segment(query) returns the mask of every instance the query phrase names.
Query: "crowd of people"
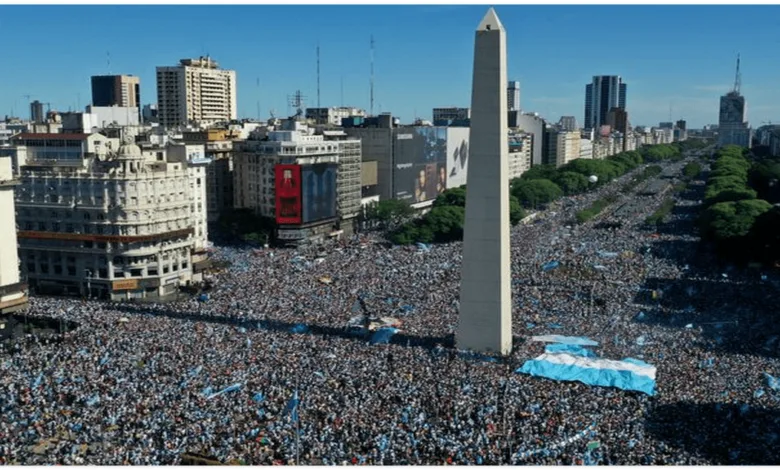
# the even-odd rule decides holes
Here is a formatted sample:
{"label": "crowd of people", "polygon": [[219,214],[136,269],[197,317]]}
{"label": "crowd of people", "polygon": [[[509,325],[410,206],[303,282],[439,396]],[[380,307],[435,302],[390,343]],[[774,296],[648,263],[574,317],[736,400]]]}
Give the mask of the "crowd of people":
{"label": "crowd of people", "polygon": [[[208,296],[158,304],[114,303],[33,296],[28,314],[74,321],[79,327],[53,338],[31,336],[0,358],[0,464],[178,464],[187,452],[227,463],[270,464],[672,464],[750,464],[775,462],[780,393],[767,386],[765,374],[780,374],[777,334],[771,320],[777,283],[774,273],[724,267],[697,251],[692,222],[702,181],[693,181],[686,192],[649,196],[621,193],[629,174],[593,193],[565,199],[512,230],[513,323],[515,349],[509,358],[464,355],[452,346],[456,330],[462,243],[417,247],[390,247],[379,234],[362,234],[326,245],[294,249],[215,247],[214,257],[231,263],[229,268],[215,276]],[[525,361],[543,353],[543,345],[527,339],[538,334],[585,336],[599,342],[596,352],[606,358],[636,357],[657,366],[657,394],[651,397],[638,393],[532,377],[515,372]],[[375,344],[345,326],[357,313],[397,318],[403,323],[389,344]],[[610,193],[622,198],[596,220],[576,226],[573,213]],[[668,415],[669,406],[723,407],[722,424],[702,426],[703,413]],[[668,197],[675,197],[677,209],[657,231],[642,222]],[[761,415],[763,425],[750,427],[748,440],[740,420]],[[541,268],[557,260],[555,269]]]}

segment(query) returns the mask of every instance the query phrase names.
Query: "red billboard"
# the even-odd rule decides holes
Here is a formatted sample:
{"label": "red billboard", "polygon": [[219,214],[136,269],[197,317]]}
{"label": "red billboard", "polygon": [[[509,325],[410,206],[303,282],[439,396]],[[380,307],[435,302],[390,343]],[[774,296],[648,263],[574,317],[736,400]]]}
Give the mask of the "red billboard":
{"label": "red billboard", "polygon": [[302,220],[301,187],[301,167],[298,165],[291,165],[277,164],[275,167],[275,206],[276,220],[277,224],[301,224]]}

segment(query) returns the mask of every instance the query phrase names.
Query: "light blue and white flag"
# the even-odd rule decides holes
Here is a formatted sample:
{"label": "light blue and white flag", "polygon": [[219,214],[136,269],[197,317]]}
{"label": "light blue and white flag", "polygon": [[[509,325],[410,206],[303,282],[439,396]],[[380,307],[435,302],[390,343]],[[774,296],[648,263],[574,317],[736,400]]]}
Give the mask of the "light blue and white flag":
{"label": "light blue and white flag", "polygon": [[598,346],[599,343],[588,338],[584,337],[565,336],[557,335],[541,335],[539,336],[532,336],[531,341],[537,342],[556,343],[572,345],[591,346]]}
{"label": "light blue and white flag", "polygon": [[298,420],[298,409],[299,403],[298,392],[296,389],[292,398],[288,403],[287,407],[287,411],[290,413],[292,421],[295,422]]}
{"label": "light blue and white flag", "polygon": [[210,395],[207,398],[207,400],[210,400],[219,396],[223,394],[238,390],[242,387],[243,383],[238,383],[231,385],[220,391]]}
{"label": "light blue and white flag", "polygon": [[595,355],[588,357],[570,352],[560,351],[556,352],[546,352],[537,358],[527,361],[517,372],[539,377],[563,381],[578,381],[593,386],[601,386],[614,387],[624,390],[638,391],[651,396],[655,395],[656,373],[656,367],[639,360],[629,358],[619,361],[599,358]]}

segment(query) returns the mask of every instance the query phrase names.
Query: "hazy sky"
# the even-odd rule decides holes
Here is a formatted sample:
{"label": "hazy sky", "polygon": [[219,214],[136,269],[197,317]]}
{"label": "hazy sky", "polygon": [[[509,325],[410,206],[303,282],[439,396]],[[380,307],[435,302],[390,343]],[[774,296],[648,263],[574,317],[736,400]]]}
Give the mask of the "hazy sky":
{"label": "hazy sky", "polygon": [[[370,36],[375,38],[375,112],[388,111],[408,122],[416,116],[430,119],[433,106],[469,106],[474,32],[487,6],[109,6],[0,6],[0,28],[5,39],[0,86],[0,113],[29,117],[26,94],[64,112],[90,103],[90,76],[97,74],[131,74],[140,76],[143,103],[156,102],[155,66],[178,64],[179,59],[208,54],[224,68],[237,70],[239,117],[256,117],[258,102],[263,119],[274,109],[279,117],[291,112],[286,99],[299,88],[307,98],[307,106],[316,106],[316,45],[321,47],[321,105],[369,107]],[[748,118],[754,127],[780,118],[780,6],[496,6],[498,14],[508,32],[509,79],[521,81],[521,107],[555,121],[562,115],[573,115],[582,123],[585,85],[593,75],[621,75],[628,85],[627,106],[632,125],[654,125],[669,118],[670,104],[673,119],[685,118],[691,128],[717,122],[719,97],[733,86],[736,54],[742,53],[742,91],[748,103]]]}

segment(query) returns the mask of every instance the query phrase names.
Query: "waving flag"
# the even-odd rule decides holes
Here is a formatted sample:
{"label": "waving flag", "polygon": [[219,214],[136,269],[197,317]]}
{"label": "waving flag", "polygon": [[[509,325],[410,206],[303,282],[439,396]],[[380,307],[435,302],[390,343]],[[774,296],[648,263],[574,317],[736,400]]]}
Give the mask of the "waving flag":
{"label": "waving flag", "polygon": [[290,413],[292,421],[295,422],[298,420],[298,411],[299,401],[297,388],[294,393],[293,398],[288,402],[287,407],[287,411]]}
{"label": "waving flag", "polygon": [[585,355],[581,351],[577,355],[573,351],[549,350],[535,359],[527,361],[517,372],[539,377],[563,381],[578,381],[593,386],[601,386],[614,387],[624,390],[639,391],[651,396],[655,395],[656,373],[656,367],[636,359],[628,358],[621,361],[602,359],[594,354]]}

